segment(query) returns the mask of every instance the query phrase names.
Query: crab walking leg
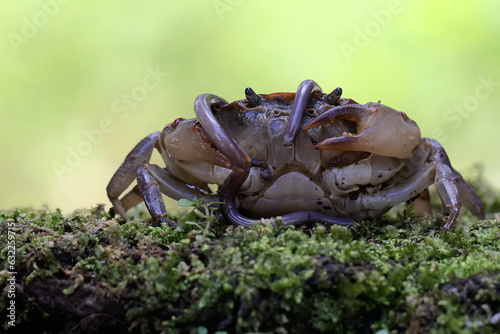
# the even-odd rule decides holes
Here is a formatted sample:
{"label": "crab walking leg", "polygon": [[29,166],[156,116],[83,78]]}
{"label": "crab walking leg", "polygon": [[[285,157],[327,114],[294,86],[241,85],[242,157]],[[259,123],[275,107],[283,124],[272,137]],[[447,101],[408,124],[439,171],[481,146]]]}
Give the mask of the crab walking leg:
{"label": "crab walking leg", "polygon": [[131,208],[135,206],[143,201],[143,199],[141,196],[138,186],[136,185],[135,187],[120,199],[120,201],[122,205],[125,212],[129,210]]}
{"label": "crab walking leg", "polygon": [[484,212],[483,203],[474,191],[465,181],[460,174],[453,169],[445,150],[435,139],[428,139],[432,146],[433,150],[432,158],[438,163],[438,167],[437,172],[440,172],[441,174],[436,173],[436,185],[440,196],[446,209],[449,213],[449,217],[447,222],[444,227],[445,230],[449,230],[453,225],[460,210],[462,200],[465,206],[475,215],[480,219],[484,218]]}
{"label": "crab walking leg", "polygon": [[432,146],[431,162],[427,164],[423,169],[403,182],[398,186],[382,191],[375,195],[364,195],[360,196],[359,203],[348,204],[346,205],[355,209],[360,207],[366,210],[373,210],[379,212],[386,211],[391,207],[414,197],[423,192],[433,183],[435,183],[437,190],[443,204],[445,213],[447,214],[447,221],[443,228],[447,231],[451,229],[457,219],[461,206],[460,192],[466,193],[467,202],[471,202],[471,206],[475,211],[472,212],[479,216],[483,214],[482,209],[482,203],[470,186],[468,186],[462,178],[458,179],[456,174],[451,167],[445,151],[437,141],[428,139]]}
{"label": "crab walking leg", "polygon": [[445,213],[447,213],[448,218],[444,228],[448,232],[454,224],[458,216],[461,206],[459,193],[455,181],[455,176],[448,157],[443,147],[434,139],[428,139],[432,146],[432,150],[431,159],[437,163],[436,170],[435,182],[437,190],[443,204]]}
{"label": "crab walking leg", "polygon": [[156,165],[147,163],[143,166],[158,184],[161,193],[175,200],[185,199],[194,200],[200,200],[204,203],[208,203],[218,201],[217,196],[197,187],[187,184],[171,174],[169,171]]}
{"label": "crab walking leg", "polygon": [[213,94],[202,94],[195,99],[194,108],[198,119],[207,135],[212,141],[220,152],[235,164],[234,168],[248,170],[251,164],[251,160],[247,153],[243,151],[239,145],[230,137],[226,131],[220,124],[214,116],[210,106],[213,103],[221,103],[228,104],[225,100]]}
{"label": "crab walking leg", "polygon": [[[419,196],[413,199],[414,204],[415,206],[414,208],[415,212],[419,214],[424,213],[431,214],[432,210],[430,200],[430,194],[428,189],[425,189]],[[408,200],[412,202],[412,199]]]}
{"label": "crab walking leg", "polygon": [[166,209],[159,186],[155,179],[148,169],[149,165],[145,165],[137,170],[137,179],[138,187],[140,191],[141,195],[144,199],[147,208],[153,218],[157,221],[161,223],[168,223],[172,228],[176,228],[177,226],[174,222],[167,218],[167,213]]}
{"label": "crab walking leg", "polygon": [[421,171],[404,180],[398,185],[381,191],[373,195],[363,194],[356,199],[354,203],[346,202],[346,207],[353,211],[362,209],[379,213],[383,213],[387,211],[393,206],[415,197],[424,191],[431,185],[432,185],[435,174],[436,163],[428,163]]}
{"label": "crab walking leg", "polygon": [[463,204],[468,209],[476,216],[480,219],[485,219],[484,209],[484,205],[482,201],[476,193],[472,188],[463,178],[460,173],[452,169],[455,177],[454,180],[459,192],[460,198]]}
{"label": "crab walking leg", "polygon": [[360,204],[364,209],[384,212],[393,206],[416,196],[424,191],[433,183],[435,183],[439,195],[445,207],[445,211],[448,216],[444,229],[448,231],[453,225],[458,216],[461,205],[457,188],[453,180],[453,174],[449,166],[439,161],[434,161],[426,165],[427,167],[411,177],[400,186],[382,191],[375,195],[363,195],[360,200]]}
{"label": "crab walking leg", "polygon": [[219,193],[220,201],[225,203],[221,205],[221,210],[223,217],[233,225],[238,226],[250,227],[252,223],[259,221],[245,217],[239,213],[235,204],[235,197],[237,193],[241,186],[249,175],[249,170],[241,172],[235,171],[231,172],[224,182],[220,189]]}
{"label": "crab walking leg", "polygon": [[[128,220],[124,206],[121,200],[118,198],[136,178],[137,172],[142,165],[150,160],[153,151],[157,140],[161,133],[159,132],[155,132],[146,137],[142,140],[132,149],[111,179],[106,189],[108,197],[116,210],[124,220]],[[127,195],[129,200],[135,195]],[[138,199],[132,199],[133,202]],[[125,205],[129,208],[131,206]]]}
{"label": "crab walking leg", "polygon": [[448,215],[447,221],[443,228],[447,231],[451,229],[455,222],[458,217],[459,211],[460,213],[461,204],[458,190],[454,181],[454,175],[449,165],[438,163],[436,170],[436,175],[435,182],[437,190],[443,204],[445,213]]}
{"label": "crab walking leg", "polygon": [[[220,190],[220,201],[226,203],[220,207],[225,219],[235,226],[240,226],[249,227],[254,223],[260,221],[260,219],[253,219],[246,217],[239,213],[235,204],[235,198],[238,191],[248,176],[249,172],[245,172],[233,171],[226,179]],[[309,211],[302,211],[283,215],[282,220],[285,225],[291,225],[298,226],[311,223],[320,223],[330,225],[334,224],[347,226],[352,225],[354,221],[350,218],[332,217],[320,213]]]}
{"label": "crab walking leg", "polygon": [[308,104],[313,92],[321,93],[322,91],[319,85],[315,81],[311,80],[305,80],[299,85],[292,108],[290,113],[289,120],[286,126],[284,136],[284,145],[289,147],[293,143],[300,129],[305,112],[305,110]]}

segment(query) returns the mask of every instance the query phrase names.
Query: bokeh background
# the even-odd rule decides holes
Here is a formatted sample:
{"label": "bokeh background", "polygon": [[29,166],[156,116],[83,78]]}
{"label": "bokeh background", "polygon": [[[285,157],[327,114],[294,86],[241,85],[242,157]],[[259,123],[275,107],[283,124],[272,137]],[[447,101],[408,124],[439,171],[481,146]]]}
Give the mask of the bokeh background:
{"label": "bokeh background", "polygon": [[193,118],[193,100],[198,94],[210,92],[231,100],[244,98],[244,87],[251,86],[258,93],[294,91],[302,80],[315,79],[328,92],[341,85],[345,96],[362,103],[378,100],[406,113],[419,124],[424,136],[440,139],[455,167],[466,175],[471,173],[475,164],[482,163],[487,180],[500,187],[499,123],[500,117],[500,2],[496,0],[465,2],[446,0],[319,1],[209,0],[172,1],[164,0],[130,1],[25,0],[3,2],[0,14],[0,160],[0,208],[47,205],[67,211],[108,202],[105,192],[107,182],[132,147],[147,134],[161,129],[177,117]]}

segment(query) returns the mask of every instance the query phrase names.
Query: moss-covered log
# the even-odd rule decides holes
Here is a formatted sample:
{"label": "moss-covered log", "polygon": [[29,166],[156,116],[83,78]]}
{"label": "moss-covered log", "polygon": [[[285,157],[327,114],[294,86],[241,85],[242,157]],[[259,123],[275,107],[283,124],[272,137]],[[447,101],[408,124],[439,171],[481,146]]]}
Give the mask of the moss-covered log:
{"label": "moss-covered log", "polygon": [[[179,214],[179,227],[176,231],[165,225],[154,227],[148,219],[140,218],[121,224],[100,206],[92,210],[82,210],[65,217],[59,210],[40,209],[36,210],[19,209],[0,213],[1,249],[0,296],[0,322],[8,332],[97,333],[108,331],[115,333],[190,333],[246,333],[253,332],[276,333],[430,333],[492,333],[500,331],[500,222],[490,213],[492,219],[480,221],[465,213],[450,233],[443,232],[441,215],[421,218],[413,216],[410,207],[380,219],[358,223],[353,228],[316,226],[297,228],[260,223],[249,229],[229,227],[216,221],[210,210],[204,207]],[[9,235],[14,235],[16,249],[15,264],[10,268],[8,247]],[[15,299],[15,326],[8,327],[9,305]],[[487,206],[490,212],[499,208],[496,202]],[[8,295],[15,288],[15,298]]]}

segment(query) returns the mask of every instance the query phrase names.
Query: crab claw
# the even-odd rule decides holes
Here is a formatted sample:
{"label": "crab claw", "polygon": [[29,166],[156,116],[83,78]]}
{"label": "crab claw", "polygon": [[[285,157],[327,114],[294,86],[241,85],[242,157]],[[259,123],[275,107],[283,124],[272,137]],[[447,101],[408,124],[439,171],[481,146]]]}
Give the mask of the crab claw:
{"label": "crab claw", "polygon": [[402,159],[409,158],[416,147],[420,144],[421,138],[420,131],[415,122],[407,117],[405,113],[397,111],[387,106],[377,103],[370,102],[365,105],[353,104],[343,105],[332,108],[317,117],[305,126],[305,131],[326,124],[335,124],[336,121],[345,120],[356,123],[356,133],[352,133],[344,132],[341,136],[329,138],[316,144],[316,149],[325,150],[362,151],[376,154],[384,156],[393,157]]}
{"label": "crab claw", "polygon": [[[166,126],[163,132],[163,140],[162,144],[165,149],[174,159],[182,161],[207,162],[207,163],[231,169],[236,168],[232,161],[213,146],[212,142],[208,137],[205,130],[201,126],[195,119],[186,119],[178,118],[172,123]],[[186,143],[190,143],[190,149],[186,149]]]}

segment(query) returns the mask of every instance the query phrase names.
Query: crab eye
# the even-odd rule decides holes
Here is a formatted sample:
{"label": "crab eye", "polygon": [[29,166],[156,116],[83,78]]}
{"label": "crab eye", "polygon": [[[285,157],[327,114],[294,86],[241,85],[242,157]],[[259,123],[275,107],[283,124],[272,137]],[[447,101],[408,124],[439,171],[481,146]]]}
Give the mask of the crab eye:
{"label": "crab eye", "polygon": [[407,121],[409,120],[409,117],[405,114],[407,113],[401,112],[400,112],[404,120]]}

